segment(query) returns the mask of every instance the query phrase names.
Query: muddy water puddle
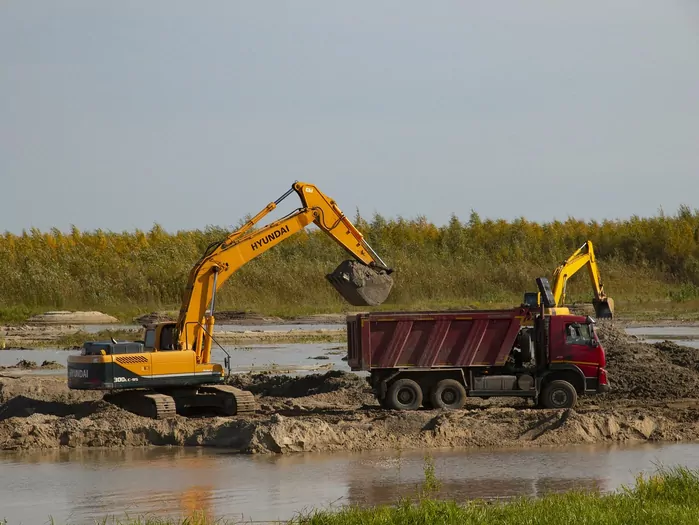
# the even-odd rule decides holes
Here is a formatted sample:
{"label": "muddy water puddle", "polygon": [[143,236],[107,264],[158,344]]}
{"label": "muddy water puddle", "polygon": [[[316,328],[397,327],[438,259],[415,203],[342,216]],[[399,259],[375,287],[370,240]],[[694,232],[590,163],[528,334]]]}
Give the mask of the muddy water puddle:
{"label": "muddy water puddle", "polygon": [[641,326],[637,327],[629,327],[624,330],[629,334],[633,335],[646,342],[652,344],[668,340],[676,343],[680,345],[699,349],[699,326]]}
{"label": "muddy water puddle", "polygon": [[[206,512],[210,517],[262,521],[293,518],[297,512],[315,509],[335,509],[348,504],[364,505],[387,504],[415,494],[424,478],[424,458],[422,453],[374,453],[312,454],[285,456],[240,456],[223,451],[170,449],[157,449],[64,451],[33,453],[0,453],[0,472],[4,480],[0,487],[0,519],[5,518],[11,523],[46,523],[50,515],[58,523],[92,523],[101,517],[146,514],[178,516],[196,511]],[[667,444],[617,447],[587,446],[551,449],[488,451],[431,451],[436,476],[442,484],[439,496],[463,501],[475,498],[498,499],[524,495],[533,496],[576,489],[607,492],[632,483],[637,472],[652,472],[660,464],[667,466],[678,464],[699,469],[699,444]]]}

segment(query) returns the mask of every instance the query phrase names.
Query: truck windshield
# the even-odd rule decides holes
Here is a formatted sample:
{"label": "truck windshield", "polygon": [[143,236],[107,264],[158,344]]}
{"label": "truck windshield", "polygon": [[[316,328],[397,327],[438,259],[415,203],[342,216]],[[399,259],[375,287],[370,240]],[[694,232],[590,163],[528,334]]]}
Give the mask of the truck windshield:
{"label": "truck windshield", "polygon": [[566,325],[566,343],[568,344],[585,345],[592,346],[592,341],[593,337],[591,328],[588,324],[576,323],[570,323]]}

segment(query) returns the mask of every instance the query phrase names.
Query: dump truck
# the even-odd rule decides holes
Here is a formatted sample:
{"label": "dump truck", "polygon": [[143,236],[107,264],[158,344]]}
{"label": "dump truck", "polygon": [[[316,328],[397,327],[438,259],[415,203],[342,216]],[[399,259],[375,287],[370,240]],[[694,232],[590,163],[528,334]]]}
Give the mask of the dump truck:
{"label": "dump truck", "polygon": [[[610,388],[606,370],[605,352],[595,332],[595,320],[588,316],[570,315],[547,315],[543,303],[540,308],[520,307],[502,310],[480,310],[358,313],[347,316],[348,362],[351,370],[369,372],[374,394],[383,408],[414,411],[420,407],[454,409],[463,408],[467,397],[516,397],[532,399],[538,407],[553,409],[573,408],[579,396],[608,392]],[[536,280],[547,305],[552,301],[550,286],[544,277]]]}

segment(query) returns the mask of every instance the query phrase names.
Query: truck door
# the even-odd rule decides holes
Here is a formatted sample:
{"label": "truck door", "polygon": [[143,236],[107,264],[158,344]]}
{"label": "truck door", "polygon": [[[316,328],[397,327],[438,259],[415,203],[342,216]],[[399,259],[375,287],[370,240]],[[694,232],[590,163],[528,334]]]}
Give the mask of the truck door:
{"label": "truck door", "polygon": [[601,362],[600,357],[600,347],[593,333],[592,327],[585,318],[570,316],[551,316],[551,339],[550,356],[552,364],[571,364],[576,366],[582,371],[586,381],[585,389],[596,389],[596,383]]}

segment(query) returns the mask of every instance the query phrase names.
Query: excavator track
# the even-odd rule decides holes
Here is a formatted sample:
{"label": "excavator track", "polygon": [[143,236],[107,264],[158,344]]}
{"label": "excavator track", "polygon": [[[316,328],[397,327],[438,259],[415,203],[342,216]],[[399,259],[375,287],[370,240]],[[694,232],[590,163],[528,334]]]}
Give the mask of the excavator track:
{"label": "excavator track", "polygon": [[252,414],[256,408],[256,402],[252,393],[248,391],[243,390],[227,385],[210,385],[200,387],[199,391],[204,394],[215,395],[217,399],[217,404],[224,415],[228,416]]}
{"label": "excavator track", "polygon": [[124,392],[111,393],[104,396],[104,400],[132,413],[145,417],[156,419],[166,419],[176,415],[176,405],[173,397],[163,394],[146,391],[126,391]]}

